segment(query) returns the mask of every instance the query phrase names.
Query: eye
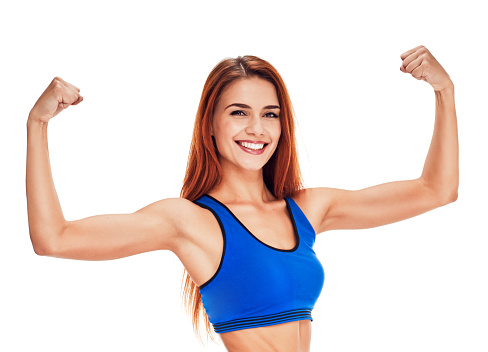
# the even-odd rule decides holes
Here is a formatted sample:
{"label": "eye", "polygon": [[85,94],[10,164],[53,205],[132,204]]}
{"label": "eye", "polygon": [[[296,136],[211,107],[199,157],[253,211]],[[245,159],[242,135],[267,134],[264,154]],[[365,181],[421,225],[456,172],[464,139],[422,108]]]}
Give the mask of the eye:
{"label": "eye", "polygon": [[280,117],[279,116],[272,112],[269,112],[264,115],[267,117],[276,118]]}
{"label": "eye", "polygon": [[231,112],[231,115],[245,116],[245,113],[244,112],[240,110],[236,110],[236,111]]}

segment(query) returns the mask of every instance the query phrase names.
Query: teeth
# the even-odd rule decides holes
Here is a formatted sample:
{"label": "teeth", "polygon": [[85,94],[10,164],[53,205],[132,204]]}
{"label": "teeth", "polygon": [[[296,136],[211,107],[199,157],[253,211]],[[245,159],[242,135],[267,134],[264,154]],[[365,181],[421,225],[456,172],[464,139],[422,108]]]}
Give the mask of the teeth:
{"label": "teeth", "polygon": [[238,143],[246,148],[254,150],[258,150],[263,149],[264,145],[265,144],[259,144],[244,142],[238,142]]}

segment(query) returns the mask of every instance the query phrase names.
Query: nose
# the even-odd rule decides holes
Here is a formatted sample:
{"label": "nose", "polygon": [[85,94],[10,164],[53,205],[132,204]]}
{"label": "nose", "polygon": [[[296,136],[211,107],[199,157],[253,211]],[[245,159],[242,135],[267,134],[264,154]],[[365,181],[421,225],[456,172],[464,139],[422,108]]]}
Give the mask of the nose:
{"label": "nose", "polygon": [[249,122],[246,128],[246,132],[250,134],[259,135],[263,135],[264,133],[264,129],[261,118],[259,115],[252,116],[249,120]]}

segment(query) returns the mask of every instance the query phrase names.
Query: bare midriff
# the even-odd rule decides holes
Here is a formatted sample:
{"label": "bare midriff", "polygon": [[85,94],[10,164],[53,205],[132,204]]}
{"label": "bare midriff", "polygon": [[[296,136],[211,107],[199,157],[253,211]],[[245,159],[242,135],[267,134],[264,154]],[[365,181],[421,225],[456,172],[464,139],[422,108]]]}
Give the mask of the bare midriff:
{"label": "bare midriff", "polygon": [[311,330],[311,320],[301,320],[275,325],[263,327],[240,330],[219,334],[226,348],[230,352],[299,352],[310,352]]}

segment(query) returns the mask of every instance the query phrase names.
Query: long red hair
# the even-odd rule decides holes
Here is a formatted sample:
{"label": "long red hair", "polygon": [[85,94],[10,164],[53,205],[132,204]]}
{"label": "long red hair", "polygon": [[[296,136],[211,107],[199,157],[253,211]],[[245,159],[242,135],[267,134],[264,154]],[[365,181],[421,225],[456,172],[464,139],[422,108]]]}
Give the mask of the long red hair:
{"label": "long red hair", "polygon": [[[189,200],[194,201],[211,190],[218,185],[221,179],[222,172],[218,159],[218,155],[211,136],[211,127],[214,109],[225,88],[237,80],[254,77],[258,77],[272,83],[275,87],[280,107],[281,136],[276,150],[273,155],[263,168],[263,178],[266,186],[276,198],[281,199],[287,196],[292,196],[303,187],[296,148],[294,113],[289,95],[283,80],[275,68],[268,62],[255,56],[240,56],[236,58],[227,58],[216,65],[209,75],[204,86],[196,116],[186,172],[180,196]],[[200,320],[202,317],[207,335],[214,339],[213,331],[202,303],[200,292],[186,270],[184,270],[183,283],[183,301],[192,318],[192,322],[195,333],[199,336]]]}

